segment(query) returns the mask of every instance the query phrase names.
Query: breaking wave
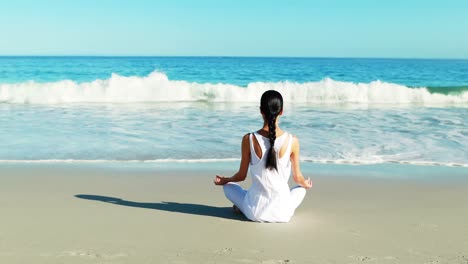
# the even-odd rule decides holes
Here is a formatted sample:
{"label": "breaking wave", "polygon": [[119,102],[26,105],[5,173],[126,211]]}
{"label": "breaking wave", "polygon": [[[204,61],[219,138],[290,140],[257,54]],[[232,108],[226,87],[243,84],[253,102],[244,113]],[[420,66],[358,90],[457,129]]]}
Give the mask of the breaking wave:
{"label": "breaking wave", "polygon": [[271,89],[277,90],[282,93],[286,101],[292,103],[349,103],[382,104],[463,105],[468,104],[468,90],[463,87],[409,87],[397,84],[378,81],[367,83],[358,83],[337,81],[327,78],[320,81],[300,83],[287,81],[277,82],[253,82],[244,87],[228,84],[222,84],[200,83],[177,80],[171,80],[163,73],[155,71],[145,77],[133,76],[126,77],[114,74],[108,79],[80,83],[69,80],[45,83],[31,81],[14,84],[0,84],[0,102],[6,103],[29,104],[93,103],[117,103],[198,101],[217,102],[257,102],[264,91]]}

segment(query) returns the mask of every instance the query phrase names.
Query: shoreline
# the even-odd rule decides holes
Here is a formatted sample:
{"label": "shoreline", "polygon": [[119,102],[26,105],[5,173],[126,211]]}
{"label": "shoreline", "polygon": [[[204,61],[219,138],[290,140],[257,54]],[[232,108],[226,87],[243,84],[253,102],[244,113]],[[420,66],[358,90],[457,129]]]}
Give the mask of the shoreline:
{"label": "shoreline", "polygon": [[[13,263],[363,263],[465,263],[468,259],[468,214],[466,207],[468,200],[468,179],[465,170],[456,169],[430,170],[423,168],[402,168],[398,166],[325,166],[302,167],[305,173],[315,170],[313,177],[314,184],[289,224],[261,224],[247,221],[238,215],[233,214],[230,204],[224,196],[221,188],[211,183],[215,173],[233,173],[239,164],[233,162],[209,168],[174,164],[170,166],[125,166],[107,165],[89,166],[64,164],[60,166],[40,165],[23,166],[0,164],[0,206],[2,213],[0,228],[0,262]],[[250,180],[242,184],[247,188]]]}
{"label": "shoreline", "polygon": [[[362,164],[342,164],[301,162],[300,166],[304,174],[308,174],[312,177],[315,175],[331,175],[344,177],[348,176],[368,178],[373,178],[419,180],[445,180],[441,176],[461,179],[468,178],[468,168],[463,166],[420,165],[418,164],[394,163]],[[216,174],[216,170],[225,173],[235,173],[238,169],[240,160],[234,159],[226,161],[190,162],[158,162],[98,161],[94,162],[42,161],[38,162],[16,161],[0,162],[0,172],[11,169],[15,170],[42,169],[69,169],[73,170],[78,169],[110,170],[119,171],[168,171],[181,172],[192,171],[196,173],[202,171],[211,171]]]}

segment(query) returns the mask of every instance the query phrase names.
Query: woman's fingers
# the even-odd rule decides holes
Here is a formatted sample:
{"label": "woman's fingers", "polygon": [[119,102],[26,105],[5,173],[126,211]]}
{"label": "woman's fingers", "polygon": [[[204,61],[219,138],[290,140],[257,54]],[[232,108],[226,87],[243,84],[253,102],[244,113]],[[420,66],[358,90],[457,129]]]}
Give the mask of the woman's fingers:
{"label": "woman's fingers", "polygon": [[306,187],[308,189],[312,187],[312,182],[310,178],[307,178],[305,181],[305,185],[307,185],[303,187]]}
{"label": "woman's fingers", "polygon": [[218,175],[216,175],[214,181],[215,184],[217,185],[221,185],[222,183],[222,177]]}

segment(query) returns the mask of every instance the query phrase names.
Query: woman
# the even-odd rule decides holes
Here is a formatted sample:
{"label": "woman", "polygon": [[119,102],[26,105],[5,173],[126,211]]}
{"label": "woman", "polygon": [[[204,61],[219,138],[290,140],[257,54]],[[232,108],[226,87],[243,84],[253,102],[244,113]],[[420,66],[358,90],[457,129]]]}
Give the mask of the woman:
{"label": "woman", "polygon": [[[234,210],[240,210],[249,220],[260,222],[289,222],[295,210],[302,201],[308,188],[313,187],[310,178],[304,179],[299,166],[299,142],[297,138],[279,128],[278,121],[283,112],[283,99],[280,93],[276,91],[270,90],[262,94],[260,110],[263,118],[263,128],[256,132],[245,135],[242,141],[242,156],[239,170],[233,177],[225,177],[217,175],[214,181],[215,185],[222,185],[226,196],[234,205]],[[251,172],[252,180],[252,187],[248,190],[243,190],[236,182],[245,181],[249,167]],[[288,185],[288,181],[291,173],[291,167],[293,174],[293,180],[300,185],[290,190]]]}

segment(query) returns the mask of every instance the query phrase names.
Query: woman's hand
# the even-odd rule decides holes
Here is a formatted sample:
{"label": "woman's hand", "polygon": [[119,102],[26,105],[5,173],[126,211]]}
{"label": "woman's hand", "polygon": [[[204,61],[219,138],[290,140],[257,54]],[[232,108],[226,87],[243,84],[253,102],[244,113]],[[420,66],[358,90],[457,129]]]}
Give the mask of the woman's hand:
{"label": "woman's hand", "polygon": [[226,177],[218,175],[217,174],[215,178],[213,181],[215,185],[225,185],[226,183],[233,182],[240,182],[245,180],[246,179],[249,166],[250,158],[250,150],[249,135],[251,134],[247,134],[243,136],[241,149],[242,153],[241,160],[239,171],[231,177]]}
{"label": "woman's hand", "polygon": [[304,180],[304,183],[302,187],[306,188],[307,189],[311,188],[313,184],[310,178],[306,178],[308,179]]}
{"label": "woman's hand", "polygon": [[213,182],[214,182],[215,185],[224,185],[229,182],[229,178],[217,175],[216,176]]}

